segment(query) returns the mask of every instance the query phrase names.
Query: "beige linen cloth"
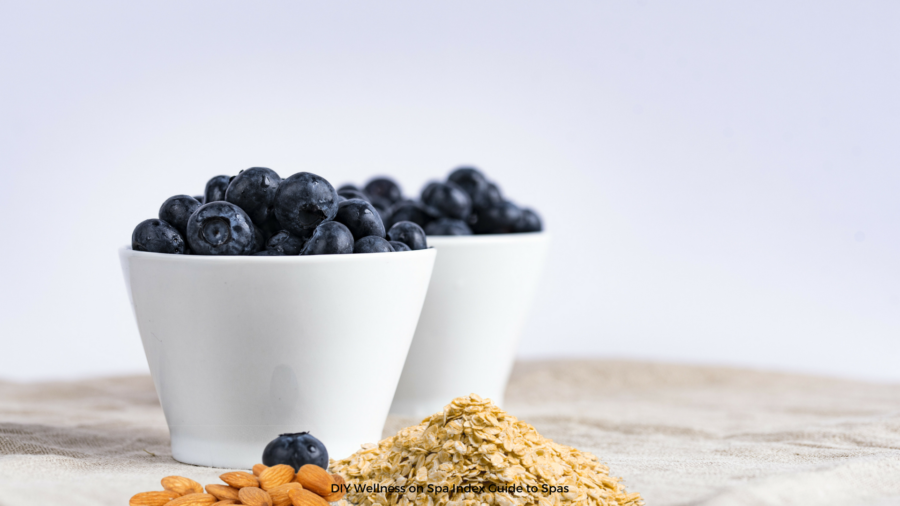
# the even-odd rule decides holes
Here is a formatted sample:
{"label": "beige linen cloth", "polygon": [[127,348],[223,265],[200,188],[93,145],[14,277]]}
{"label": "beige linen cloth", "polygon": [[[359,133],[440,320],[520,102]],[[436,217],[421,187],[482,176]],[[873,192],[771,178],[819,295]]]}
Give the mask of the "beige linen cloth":
{"label": "beige linen cloth", "polygon": [[[881,385],[833,379],[722,368],[612,361],[530,362],[516,364],[504,408],[555,441],[590,451],[610,465],[612,475],[623,477],[629,490],[641,492],[648,505],[876,505],[900,505],[900,385]],[[166,424],[149,377],[126,377],[64,383],[27,384],[0,383],[0,506],[61,505],[125,505],[135,492],[160,489],[159,479],[170,474],[186,475],[204,484],[217,482],[222,470],[181,464],[171,459]],[[416,421],[392,417],[385,428],[385,436]],[[366,416],[349,408],[343,416]]]}

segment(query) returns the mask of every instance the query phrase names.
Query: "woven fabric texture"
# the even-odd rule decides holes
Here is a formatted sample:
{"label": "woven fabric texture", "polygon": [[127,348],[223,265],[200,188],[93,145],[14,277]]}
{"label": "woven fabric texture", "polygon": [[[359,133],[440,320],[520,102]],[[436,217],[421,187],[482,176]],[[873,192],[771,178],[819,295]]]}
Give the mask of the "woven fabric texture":
{"label": "woven fabric texture", "polygon": [[[593,452],[610,466],[612,475],[623,477],[629,490],[641,492],[649,506],[832,505],[900,506],[900,385],[881,385],[835,379],[724,368],[612,361],[550,361],[517,363],[503,409],[534,425],[547,438]],[[223,470],[181,464],[172,460],[164,418],[149,377],[124,377],[62,383],[21,384],[0,383],[0,506],[62,505],[124,505],[135,492],[160,489],[159,480],[165,475],[182,474],[205,484],[216,483]],[[391,417],[385,427],[385,436],[419,420]],[[340,416],[365,416],[350,410]]]}

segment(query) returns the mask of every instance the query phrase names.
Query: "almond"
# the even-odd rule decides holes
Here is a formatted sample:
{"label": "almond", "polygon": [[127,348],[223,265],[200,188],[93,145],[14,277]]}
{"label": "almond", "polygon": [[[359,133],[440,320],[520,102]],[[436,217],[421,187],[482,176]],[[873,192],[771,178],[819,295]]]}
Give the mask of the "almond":
{"label": "almond", "polygon": [[259,488],[266,490],[287,483],[291,482],[294,476],[294,470],[291,466],[283,464],[278,464],[262,471],[258,478],[260,484]]}
{"label": "almond", "polygon": [[224,482],[233,487],[238,489],[246,487],[259,487],[259,481],[256,476],[250,473],[242,471],[230,472],[220,475],[220,477]]}
{"label": "almond", "polygon": [[293,506],[328,506],[328,502],[320,496],[305,489],[293,489],[288,492],[288,494]]}
{"label": "almond", "polygon": [[155,491],[139,493],[132,497],[129,502],[129,506],[163,506],[181,495],[176,492],[165,490],[167,491]]}
{"label": "almond", "polygon": [[292,490],[303,490],[303,485],[293,482],[282,484],[268,490],[270,496],[272,496],[272,503],[276,506],[291,506],[291,499],[287,494]]}
{"label": "almond", "polygon": [[239,499],[242,504],[250,506],[273,506],[272,498],[267,492],[257,487],[244,487],[239,490]]}
{"label": "almond", "polygon": [[252,467],[252,472],[255,476],[259,476],[263,470],[267,469],[268,466],[267,466],[263,464],[257,464]]}
{"label": "almond", "polygon": [[332,502],[336,502],[340,500],[345,496],[346,492],[345,490],[341,490],[341,491],[330,494],[322,497],[325,501],[330,503]]}
{"label": "almond", "polygon": [[347,491],[346,486],[346,482],[342,476],[338,474],[331,474],[334,483],[337,487],[332,486],[331,490],[338,490],[336,491],[322,497],[328,502],[334,502],[338,501],[343,498]]}
{"label": "almond", "polygon": [[203,494],[203,487],[197,482],[188,478],[177,476],[167,476],[160,481],[165,490],[172,491],[182,495],[197,493]]}
{"label": "almond", "polygon": [[164,506],[209,506],[218,501],[216,497],[210,494],[200,493],[192,493],[179,497],[169,502]]}
{"label": "almond", "polygon": [[214,502],[212,506],[222,506],[236,504],[241,504],[234,500],[228,499],[226,500],[222,500],[215,503]]}
{"label": "almond", "polygon": [[325,496],[331,494],[331,485],[334,484],[334,479],[326,470],[313,464],[306,464],[300,468],[297,474],[297,480],[304,488],[321,496]]}
{"label": "almond", "polygon": [[216,484],[211,484],[206,486],[206,492],[215,496],[219,500],[225,500],[227,499],[238,500],[238,489],[231,486]]}
{"label": "almond", "polygon": [[289,482],[269,489],[268,492],[272,499],[274,506],[291,506],[291,501],[288,495],[288,491],[295,489],[301,489],[303,488],[301,484],[293,482]]}

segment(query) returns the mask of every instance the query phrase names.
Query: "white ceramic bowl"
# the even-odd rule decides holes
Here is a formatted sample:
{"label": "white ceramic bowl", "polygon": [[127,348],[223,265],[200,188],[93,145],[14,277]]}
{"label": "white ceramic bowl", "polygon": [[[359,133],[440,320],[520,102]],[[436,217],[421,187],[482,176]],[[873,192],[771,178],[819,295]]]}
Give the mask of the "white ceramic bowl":
{"label": "white ceramic bowl", "polygon": [[438,253],[427,296],[391,408],[391,413],[408,416],[423,417],[439,411],[453,398],[472,393],[489,398],[501,406],[520,337],[536,294],[549,247],[549,235],[545,232],[522,234],[455,236],[428,236],[428,242]]}
{"label": "white ceramic bowl", "polygon": [[281,433],[308,431],[325,443],[332,458],[345,458],[366,442],[378,442],[422,306],[436,255],[435,250],[372,254],[270,257],[225,257],[172,255],[132,251],[128,246],[120,250],[120,259],[153,380],[169,426],[173,456],[181,462],[216,467],[247,468],[260,461],[265,445]]}

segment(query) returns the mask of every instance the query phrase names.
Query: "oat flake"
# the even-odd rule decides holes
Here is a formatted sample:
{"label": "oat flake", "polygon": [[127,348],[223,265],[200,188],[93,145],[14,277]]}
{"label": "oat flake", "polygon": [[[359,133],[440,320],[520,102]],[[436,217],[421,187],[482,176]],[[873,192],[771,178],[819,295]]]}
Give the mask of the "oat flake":
{"label": "oat flake", "polygon": [[[519,420],[498,408],[490,401],[473,394],[455,399],[440,412],[427,418],[419,425],[406,428],[375,445],[367,445],[346,459],[331,461],[330,470],[344,476],[351,488],[346,497],[350,503],[359,505],[440,506],[594,505],[613,506],[642,506],[644,502],[638,493],[627,493],[619,478],[609,477],[608,468],[593,455],[543,438],[532,426]],[[411,485],[432,486],[434,490],[420,492],[409,490]],[[544,487],[567,487],[568,492],[544,492]],[[379,492],[355,491],[357,485],[371,487]],[[481,492],[465,492],[473,487]],[[403,487],[404,493],[392,491]],[[491,493],[489,487],[502,491]]]}

